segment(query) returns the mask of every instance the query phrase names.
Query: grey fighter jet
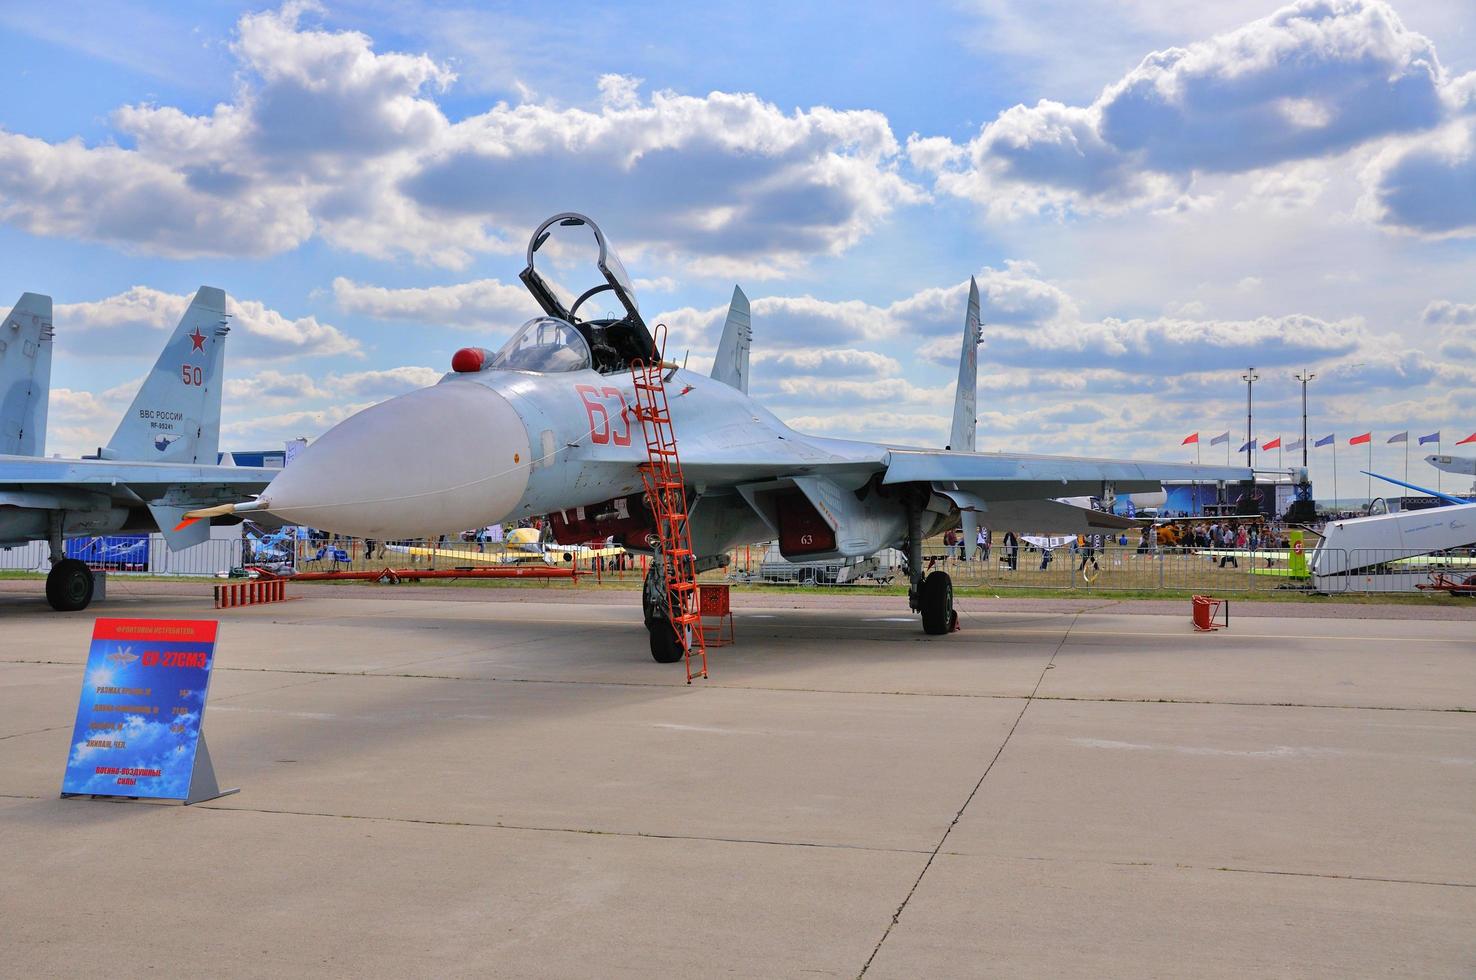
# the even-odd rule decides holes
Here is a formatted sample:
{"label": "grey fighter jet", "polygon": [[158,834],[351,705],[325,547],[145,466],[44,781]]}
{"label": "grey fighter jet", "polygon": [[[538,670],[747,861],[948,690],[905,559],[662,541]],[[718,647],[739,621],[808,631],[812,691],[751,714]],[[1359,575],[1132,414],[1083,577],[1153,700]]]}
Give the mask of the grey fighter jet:
{"label": "grey fighter jet", "polygon": [[[499,352],[462,348],[440,383],[375,405],[339,423],[307,448],[254,502],[196,511],[194,517],[263,510],[285,521],[378,539],[411,537],[548,514],[559,543],[610,537],[634,552],[655,553],[660,545],[638,467],[648,461],[630,363],[653,357],[653,341],[625,269],[592,220],[569,212],[548,219],[533,233],[521,278],[545,313],[524,324]],[[1054,498],[1160,490],[1162,480],[1235,481],[1251,478],[1246,468],[912,448],[806,435],[788,427],[746,393],[750,336],[747,302],[738,292],[724,328],[711,378],[668,364],[663,376],[687,491],[689,533],[699,569],[717,567],[737,545],[777,538],[785,558],[804,560],[862,557],[892,546],[905,547],[910,569],[910,604],[929,635],[955,628],[951,580],[942,570],[924,575],[923,540],[965,509],[1003,526],[1070,532],[1095,530],[1114,517]],[[665,613],[664,585],[649,579],[645,603],[653,657],[663,662],[680,659],[683,645]],[[565,238],[592,236],[598,278],[571,290],[559,282],[573,255]],[[395,466],[381,465],[386,447],[393,447]],[[598,300],[610,312],[591,314]]]}
{"label": "grey fighter jet", "polygon": [[224,291],[201,286],[109,442],[92,459],[43,458],[46,392],[51,344],[51,298],[26,293],[0,334],[29,341],[28,323],[44,324],[44,351],[44,371],[33,368],[31,393],[39,383],[40,397],[21,395],[21,382],[13,383],[3,411],[7,434],[15,429],[17,437],[3,441],[9,455],[0,455],[0,548],[40,539],[50,542],[52,566],[45,585],[48,601],[59,611],[77,611],[90,604],[94,589],[93,573],[83,561],[65,557],[64,538],[157,529],[174,551],[207,539],[210,525],[182,521],[185,511],[258,491],[269,483],[277,470],[217,465],[226,322]]}

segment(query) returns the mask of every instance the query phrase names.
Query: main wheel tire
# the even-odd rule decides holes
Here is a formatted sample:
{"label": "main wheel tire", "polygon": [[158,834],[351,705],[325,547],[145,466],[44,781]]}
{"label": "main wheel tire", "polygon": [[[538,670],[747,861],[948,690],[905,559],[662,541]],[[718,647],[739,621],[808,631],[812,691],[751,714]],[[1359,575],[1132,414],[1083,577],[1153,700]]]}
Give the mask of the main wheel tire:
{"label": "main wheel tire", "polygon": [[92,571],[84,562],[74,559],[64,559],[55,565],[49,573],[46,582],[46,595],[49,603],[56,611],[78,611],[86,608],[92,600],[95,582]]}
{"label": "main wheel tire", "polygon": [[919,603],[925,633],[931,635],[944,635],[951,631],[953,623],[953,595],[950,575],[936,570],[924,579],[920,588]]}
{"label": "main wheel tire", "polygon": [[649,628],[650,653],[657,663],[674,663],[683,659],[684,650],[672,626],[664,619],[658,619]]}

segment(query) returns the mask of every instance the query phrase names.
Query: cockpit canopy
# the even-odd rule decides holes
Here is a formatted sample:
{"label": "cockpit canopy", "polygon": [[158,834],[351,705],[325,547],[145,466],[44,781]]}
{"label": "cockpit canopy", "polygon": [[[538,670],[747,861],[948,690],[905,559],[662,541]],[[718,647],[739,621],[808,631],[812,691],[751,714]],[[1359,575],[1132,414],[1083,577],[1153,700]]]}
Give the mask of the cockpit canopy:
{"label": "cockpit canopy", "polygon": [[583,370],[592,367],[592,358],[589,345],[582,334],[572,325],[565,321],[551,316],[542,316],[529,319],[498,352],[486,366],[487,370],[508,370],[544,373],[559,373]]}
{"label": "cockpit canopy", "polygon": [[[585,215],[569,212],[553,216],[541,224],[531,238],[527,253],[527,266],[519,276],[547,315],[573,328],[584,341],[592,368],[606,374],[628,370],[631,360],[651,357],[654,345],[651,335],[640,314],[635,293],[625,268],[596,224]],[[598,279],[577,291],[564,283],[584,281],[577,273],[571,280],[570,273],[577,270],[589,253],[589,242],[584,233],[592,231]],[[581,312],[594,297],[609,292],[619,307],[606,317],[581,319]]]}

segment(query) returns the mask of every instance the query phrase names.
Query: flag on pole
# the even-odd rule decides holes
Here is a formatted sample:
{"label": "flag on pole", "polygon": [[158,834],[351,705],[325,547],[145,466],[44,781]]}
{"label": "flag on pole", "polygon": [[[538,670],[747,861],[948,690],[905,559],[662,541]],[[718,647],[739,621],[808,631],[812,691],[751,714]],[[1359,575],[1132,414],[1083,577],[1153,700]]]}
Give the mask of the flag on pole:
{"label": "flag on pole", "polygon": [[1476,433],[1473,433],[1472,435],[1456,443],[1456,445],[1462,445],[1474,442],[1476,442]]}
{"label": "flag on pole", "polygon": [[1210,442],[1211,446],[1229,442],[1229,432],[1227,431],[1211,438]]}
{"label": "flag on pole", "polygon": [[1199,433],[1195,432],[1182,441],[1181,445],[1198,444],[1199,442]]}
{"label": "flag on pole", "polygon": [[1249,450],[1256,448],[1257,440],[1252,439],[1241,446],[1237,451],[1237,453],[1247,452]]}
{"label": "flag on pole", "polygon": [[1371,441],[1371,432],[1366,432],[1366,433],[1350,438],[1349,443],[1351,445],[1369,444]]}
{"label": "flag on pole", "polygon": [[1406,431],[1392,436],[1386,440],[1386,444],[1407,443],[1409,434],[1407,430]]}
{"label": "flag on pole", "polygon": [[1303,439],[1298,439],[1291,443],[1288,443],[1285,447],[1286,451],[1299,450],[1305,448],[1305,443]]}
{"label": "flag on pole", "polygon": [[1331,434],[1321,439],[1314,442],[1314,448],[1317,448],[1333,444],[1335,443],[1335,434]]}
{"label": "flag on pole", "polygon": [[1420,436],[1418,440],[1418,445],[1424,445],[1431,442],[1439,443],[1440,439],[1440,434],[1438,431],[1428,435]]}
{"label": "flag on pole", "polygon": [[1282,447],[1282,441],[1280,436],[1275,439],[1268,442],[1259,447],[1261,450],[1266,451],[1273,449],[1277,449]]}

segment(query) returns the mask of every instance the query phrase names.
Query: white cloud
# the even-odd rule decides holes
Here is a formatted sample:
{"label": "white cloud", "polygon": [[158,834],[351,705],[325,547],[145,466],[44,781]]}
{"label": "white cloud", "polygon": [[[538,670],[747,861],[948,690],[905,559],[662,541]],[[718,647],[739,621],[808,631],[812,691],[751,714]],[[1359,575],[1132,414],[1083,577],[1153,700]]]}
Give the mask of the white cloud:
{"label": "white cloud", "polygon": [[393,288],[358,283],[343,277],[336,277],[333,282],[334,297],[338,307],[347,313],[360,314],[379,319],[408,321],[425,324],[467,326],[507,332],[529,317],[541,312],[523,285],[507,285],[496,279],[483,279],[457,284],[427,287]]}
{"label": "white cloud", "polygon": [[921,200],[921,192],[898,173],[899,146],[881,112],[816,107],[788,112],[752,94],[715,92],[699,97],[660,90],[643,97],[638,78],[601,75],[598,100],[591,108],[502,103],[452,123],[435,97],[456,80],[453,72],[427,55],[375,51],[372,39],[359,32],[326,30],[308,25],[316,5],[291,1],[278,10],[242,15],[231,50],[242,68],[235,96],[204,115],[151,104],[122,106],[111,117],[117,133],[134,145],[56,143],[0,130],[0,218],[36,234],[88,239],[152,254],[262,256],[293,249],[317,234],[338,248],[380,258],[408,257],[448,267],[464,267],[479,253],[510,252],[538,219],[567,207],[589,208],[629,246],[702,262],[710,273],[731,262],[785,274],[810,256],[838,254],[856,243],[901,204]]}
{"label": "white cloud", "polygon": [[1365,173],[1366,191],[1360,206],[1369,217],[1399,231],[1435,238],[1476,235],[1476,118],[1465,118],[1429,135],[1392,145],[1377,156]]}
{"label": "white cloud", "polygon": [[431,367],[406,366],[390,369],[316,375],[289,373],[268,369],[248,377],[227,380],[225,392],[233,401],[246,402],[254,406],[265,404],[301,404],[305,402],[339,400],[348,397],[382,400],[437,383],[444,373]]}
{"label": "white cloud", "polygon": [[[137,335],[129,328],[172,329],[181,319],[193,294],[173,294],[145,286],[134,286],[122,293],[99,300],[56,305],[53,320],[60,336],[67,338],[70,350],[79,353],[124,353],[135,355],[154,351],[139,348]],[[285,356],[359,355],[360,344],[334,326],[320,322],[313,316],[291,318],[255,300],[239,300],[226,296],[230,325],[240,338],[240,357],[254,359]]]}
{"label": "white cloud", "polygon": [[1425,130],[1440,123],[1451,110],[1446,78],[1428,38],[1407,29],[1383,0],[1299,0],[1269,16],[1205,41],[1154,52],[1086,107],[1046,100],[1005,110],[956,154],[930,140],[911,143],[914,164],[935,174],[938,190],[983,202],[998,214],[1047,210],[1110,211],[1141,204],[1167,202],[1188,190],[1195,175],[1252,171],[1293,161],[1326,157],[1386,136]]}

